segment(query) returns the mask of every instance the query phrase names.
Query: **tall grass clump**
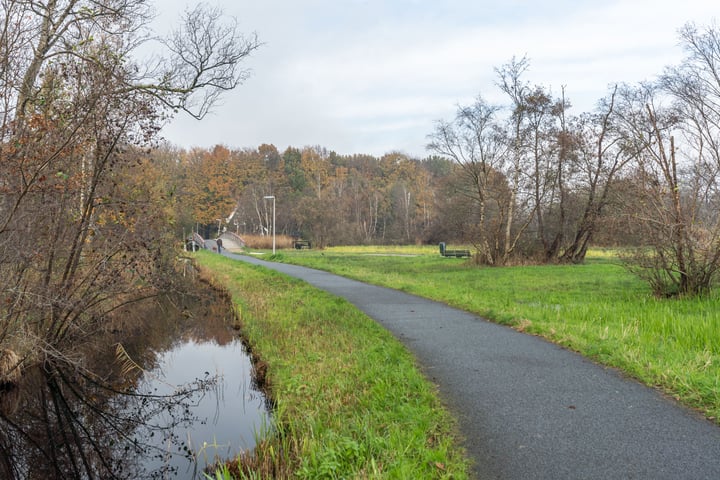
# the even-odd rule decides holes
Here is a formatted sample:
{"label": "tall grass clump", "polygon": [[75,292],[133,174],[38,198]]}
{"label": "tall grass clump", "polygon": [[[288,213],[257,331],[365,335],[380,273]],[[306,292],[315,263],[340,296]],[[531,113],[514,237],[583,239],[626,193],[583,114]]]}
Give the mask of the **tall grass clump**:
{"label": "tall grass clump", "polygon": [[418,370],[410,353],[384,329],[347,302],[315,289],[304,283],[255,266],[200,252],[196,260],[214,280],[228,290],[242,315],[242,330],[256,363],[262,365],[268,394],[274,405],[274,434],[260,441],[255,450],[227,466],[235,478],[389,478],[458,479],[467,478],[468,464],[459,445],[453,420],[440,404],[434,388]]}

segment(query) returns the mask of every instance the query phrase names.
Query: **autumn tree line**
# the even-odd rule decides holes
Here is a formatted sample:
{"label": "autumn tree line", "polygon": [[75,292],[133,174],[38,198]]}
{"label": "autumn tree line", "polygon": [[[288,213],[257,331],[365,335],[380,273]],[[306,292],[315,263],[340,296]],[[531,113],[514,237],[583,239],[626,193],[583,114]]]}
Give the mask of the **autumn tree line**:
{"label": "autumn tree line", "polygon": [[[264,198],[271,195],[276,197],[276,233],[309,239],[319,248],[330,245],[377,244],[435,244],[442,242],[474,243],[479,229],[479,205],[469,193],[473,191],[462,165],[443,155],[431,155],[419,160],[400,152],[389,153],[380,157],[368,155],[341,155],[321,147],[287,148],[281,154],[274,145],[265,144],[255,149],[234,149],[221,145],[209,149],[195,148],[187,151],[170,147],[157,150],[154,155],[153,166],[172,172],[176,213],[182,232],[199,231],[202,235],[214,238],[220,232],[229,230],[238,234],[268,235],[272,233],[272,203]],[[610,234],[600,237],[605,242],[631,242],[633,238],[618,230],[616,239]],[[531,247],[524,242],[514,258],[532,255]]]}
{"label": "autumn tree line", "polygon": [[[185,231],[199,227],[214,237],[220,228],[243,234],[272,234],[272,204],[263,198],[271,194],[276,197],[276,233],[311,239],[318,247],[342,244],[403,244],[433,241],[445,236],[435,225],[436,198],[453,167],[448,159],[434,158],[419,161],[400,153],[391,153],[379,158],[368,155],[340,155],[320,147],[288,148],[281,153],[272,145],[262,145],[256,149],[231,150],[224,146],[186,151],[162,150],[163,162],[169,162],[176,171],[178,189],[177,210]],[[462,233],[454,233],[453,239],[463,238]]]}
{"label": "autumn tree line", "polygon": [[687,55],[680,65],[669,67],[654,81],[637,85],[615,84],[592,112],[573,114],[564,87],[558,91],[527,81],[528,58],[515,59],[496,69],[496,85],[505,101],[495,104],[480,95],[471,104],[458,106],[455,118],[438,121],[428,136],[427,157],[420,160],[395,151],[379,158],[368,155],[340,155],[321,147],[289,148],[280,153],[273,145],[262,145],[256,149],[233,150],[224,146],[186,151],[167,148],[157,151],[154,161],[174,175],[176,217],[184,233],[202,226],[209,236],[225,228],[238,233],[270,234],[271,205],[264,196],[276,197],[278,233],[303,237],[317,245],[470,242],[475,248],[474,262],[485,265],[561,262],[581,263],[591,245],[637,247],[624,250],[628,267],[649,282],[657,295],[669,296],[705,293],[715,284],[720,260],[718,169],[720,165],[720,40],[716,26],[700,27],[688,24],[679,32]]}

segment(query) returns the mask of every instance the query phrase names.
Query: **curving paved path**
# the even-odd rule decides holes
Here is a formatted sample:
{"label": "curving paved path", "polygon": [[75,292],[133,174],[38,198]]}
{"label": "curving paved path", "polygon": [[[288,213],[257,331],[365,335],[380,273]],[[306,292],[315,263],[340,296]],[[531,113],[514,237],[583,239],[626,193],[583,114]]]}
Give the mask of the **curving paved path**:
{"label": "curving paved path", "polygon": [[445,305],[390,289],[369,285],[332,274],[303,267],[262,261],[251,257],[225,253],[228,257],[264,266],[301,279],[321,289],[347,299],[390,331],[413,352],[427,377],[437,384],[444,401],[458,419],[468,454],[475,461],[474,472],[477,479],[653,479],[720,480],[720,428],[651,389],[625,378],[617,371],[599,366],[578,355],[535,337],[523,334]]}

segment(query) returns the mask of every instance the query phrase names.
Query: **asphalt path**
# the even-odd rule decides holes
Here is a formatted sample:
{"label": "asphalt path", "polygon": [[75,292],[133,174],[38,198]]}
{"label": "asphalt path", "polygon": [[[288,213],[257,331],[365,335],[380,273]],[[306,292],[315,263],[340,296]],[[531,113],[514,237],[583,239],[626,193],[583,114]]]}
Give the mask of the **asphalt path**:
{"label": "asphalt path", "polygon": [[474,461],[474,476],[478,479],[671,479],[720,480],[720,428],[696,413],[612,369],[597,365],[581,356],[543,340],[487,321],[475,315],[432,301],[390,289],[369,285],[325,272],[298,266],[263,261],[252,257],[225,253],[228,257],[263,266],[303,280],[316,287],[348,300],[395,335],[415,355],[424,374],[437,385],[443,400],[458,422],[469,457]]}

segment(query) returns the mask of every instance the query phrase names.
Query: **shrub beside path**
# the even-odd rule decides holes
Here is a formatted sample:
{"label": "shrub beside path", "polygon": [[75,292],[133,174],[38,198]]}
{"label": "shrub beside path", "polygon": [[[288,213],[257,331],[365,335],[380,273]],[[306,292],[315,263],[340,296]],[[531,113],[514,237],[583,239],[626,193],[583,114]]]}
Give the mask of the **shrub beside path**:
{"label": "shrub beside path", "polygon": [[646,387],[614,370],[597,365],[578,355],[539,338],[521,333],[443,304],[382,287],[373,286],[325,272],[298,266],[269,262],[246,256],[226,254],[232,258],[264,266],[303,280],[318,288],[347,299],[390,331],[413,352],[426,376],[436,383],[447,406],[458,419],[468,454],[475,463],[474,472],[477,479],[671,479],[716,480],[720,478],[720,427],[652,389]]}

